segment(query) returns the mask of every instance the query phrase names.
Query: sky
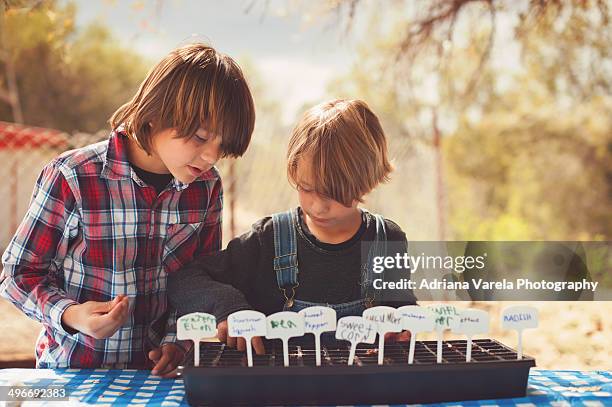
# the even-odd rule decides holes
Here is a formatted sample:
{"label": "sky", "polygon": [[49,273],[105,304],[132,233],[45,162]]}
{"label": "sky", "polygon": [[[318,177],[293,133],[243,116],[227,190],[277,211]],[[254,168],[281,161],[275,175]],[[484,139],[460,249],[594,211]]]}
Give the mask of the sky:
{"label": "sky", "polygon": [[[331,80],[345,75],[356,62],[358,41],[367,41],[367,16],[378,3],[367,3],[358,9],[350,33],[345,28],[346,18],[339,18],[333,12],[321,13],[319,9],[326,1],[290,0],[230,0],[224,1],[202,0],[74,0],[77,7],[77,25],[84,26],[92,22],[98,22],[108,27],[118,40],[153,61],[159,60],[173,48],[195,40],[203,41],[240,61],[247,60],[254,65],[263,82],[267,99],[279,101],[282,111],[281,124],[290,126],[305,104],[315,104],[326,98],[326,87]],[[519,70],[519,48],[512,38],[514,21],[502,13],[497,16],[496,41],[490,62],[499,70],[499,85],[506,89],[512,85],[509,75]],[[423,78],[422,97],[434,104],[439,103],[435,83]],[[458,45],[463,45],[464,32],[469,29],[468,20],[462,20],[456,25]],[[443,116],[440,124],[452,131],[453,121]],[[415,3],[407,3],[406,14]],[[490,23],[486,17],[482,24]]]}
{"label": "sky", "polygon": [[247,57],[255,66],[271,99],[282,100],[283,118],[284,125],[291,122],[303,104],[317,101],[324,97],[327,84],[332,78],[340,76],[348,70],[353,63],[355,42],[333,19],[323,20],[308,2],[291,1],[237,0],[222,1],[166,0],[161,1],[107,0],[77,0],[77,25],[82,26],[95,21],[106,25],[117,39],[154,61],[160,59],[171,50],[183,44],[196,40],[208,42],[218,50],[240,60]]}

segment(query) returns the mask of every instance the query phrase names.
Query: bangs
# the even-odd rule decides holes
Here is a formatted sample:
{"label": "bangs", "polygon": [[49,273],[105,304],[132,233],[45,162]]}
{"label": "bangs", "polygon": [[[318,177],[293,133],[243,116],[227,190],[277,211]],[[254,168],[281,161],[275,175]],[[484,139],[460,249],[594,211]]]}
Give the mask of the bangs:
{"label": "bangs", "polygon": [[299,181],[298,166],[301,160],[302,165],[309,167],[308,171],[310,175],[313,189],[316,193],[324,197],[332,199],[347,207],[351,206],[353,201],[362,202],[362,197],[372,189],[374,185],[368,185],[367,178],[359,176],[364,170],[356,158],[352,148],[329,134],[325,135],[314,135],[312,140],[303,144],[291,159],[288,169],[291,182],[296,185]]}
{"label": "bangs", "polygon": [[363,202],[363,197],[375,188],[379,183],[388,181],[392,166],[388,160],[385,136],[379,121],[363,101],[355,100],[335,100],[318,105],[306,112],[294,129],[289,143],[287,157],[287,172],[290,182],[295,186],[305,171],[312,182],[312,188],[317,194],[334,200],[348,207],[352,205],[353,201]]}
{"label": "bangs", "polygon": [[242,75],[237,65],[227,58],[222,58],[216,63],[209,63],[204,67],[195,71],[177,72],[176,77],[171,80],[172,84],[180,83],[175,88],[176,95],[172,95],[173,91],[167,93],[176,102],[172,104],[175,108],[168,120],[173,128],[177,129],[179,137],[194,137],[200,127],[222,138],[221,149],[223,157],[238,157],[244,154],[249,144],[254,127],[255,117],[254,105],[250,91],[245,81],[237,77]]}
{"label": "bangs", "polygon": [[149,154],[151,149],[151,137],[155,132],[171,128],[176,129],[178,137],[193,138],[200,127],[222,138],[220,154],[224,157],[238,157],[244,154],[250,142],[255,122],[255,110],[252,96],[245,78],[239,66],[229,57],[204,44],[192,44],[173,51],[150,71],[132,100],[120,107],[109,120],[113,130],[125,124],[126,133],[137,140]]}

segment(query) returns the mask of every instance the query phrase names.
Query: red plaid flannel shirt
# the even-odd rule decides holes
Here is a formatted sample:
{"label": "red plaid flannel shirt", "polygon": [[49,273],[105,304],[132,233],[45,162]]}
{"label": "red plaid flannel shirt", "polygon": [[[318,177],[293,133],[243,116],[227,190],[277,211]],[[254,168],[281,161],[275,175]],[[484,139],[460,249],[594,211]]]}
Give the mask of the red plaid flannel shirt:
{"label": "red plaid flannel shirt", "polygon": [[[1,259],[4,267],[0,282],[0,294],[18,307],[28,316],[41,322],[43,327],[36,346],[37,366],[43,368],[76,367],[146,367],[148,350],[165,343],[176,341],[176,314],[167,309],[166,282],[168,273],[173,273],[197,256],[221,250],[222,185],[215,167],[190,184],[183,184],[176,179],[158,196],[154,188],[143,183],[131,168],[127,156],[127,139],[124,134],[113,132],[108,140],[62,154],[43,169],[36,184],[28,211]],[[69,305],[91,301],[108,301],[121,293],[130,297],[129,321],[110,338],[99,340],[81,333],[71,334],[61,324],[62,313]]]}

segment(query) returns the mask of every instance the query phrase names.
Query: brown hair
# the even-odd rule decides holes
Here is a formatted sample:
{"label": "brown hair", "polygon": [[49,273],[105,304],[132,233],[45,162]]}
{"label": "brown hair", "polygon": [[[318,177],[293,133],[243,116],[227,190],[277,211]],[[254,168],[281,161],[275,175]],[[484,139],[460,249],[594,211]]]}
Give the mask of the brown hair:
{"label": "brown hair", "polygon": [[378,118],[370,109],[366,103],[360,100],[342,100],[338,99],[322,103],[308,110],[294,129],[288,146],[287,165],[288,178],[293,185],[297,185],[297,168],[300,158],[306,155],[311,159],[314,188],[317,193],[335,200],[349,207],[354,199],[362,203],[362,198],[380,183],[388,181],[390,173],[393,169],[388,159],[386,138]]}
{"label": "brown hair", "polygon": [[198,43],[187,45],[174,50],[152,68],[132,99],[117,110],[109,120],[114,131],[123,124],[128,136],[136,139],[145,151],[150,154],[152,133],[171,128],[176,130],[179,137],[193,137],[200,126],[222,137],[221,150],[223,156],[239,157],[245,152],[249,144],[255,121],[255,110],[253,101],[248,85],[240,68],[233,59],[218,52],[208,45]]}

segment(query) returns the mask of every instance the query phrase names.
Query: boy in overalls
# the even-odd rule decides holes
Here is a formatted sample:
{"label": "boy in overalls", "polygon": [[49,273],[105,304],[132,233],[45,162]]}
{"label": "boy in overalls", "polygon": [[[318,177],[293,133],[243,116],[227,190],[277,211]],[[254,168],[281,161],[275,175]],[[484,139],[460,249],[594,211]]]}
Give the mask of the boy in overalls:
{"label": "boy in overalls", "polygon": [[[295,209],[263,218],[254,224],[251,231],[230,241],[226,250],[216,255],[196,260],[180,273],[169,277],[169,299],[179,314],[200,311],[213,313],[218,320],[219,339],[231,346],[236,346],[236,338],[227,337],[227,324],[225,320],[230,313],[244,309],[255,309],[267,315],[283,310],[297,311],[313,305],[324,305],[335,309],[338,318],[350,315],[359,315],[368,307],[374,305],[400,306],[416,303],[412,291],[404,290],[390,301],[373,288],[372,260],[374,256],[395,255],[388,250],[389,245],[406,252],[406,236],[396,223],[357,207],[364,196],[387,179],[392,167],[388,160],[386,139],[378,118],[362,100],[336,100],[320,104],[307,111],[293,131],[288,148],[288,178],[297,189],[300,206]],[[392,269],[388,274],[397,279],[410,277],[409,271],[403,274]],[[254,340],[253,345],[258,353],[264,352],[261,340]],[[406,339],[406,332],[396,335],[395,339]],[[238,350],[244,349],[244,341],[238,341]]]}

